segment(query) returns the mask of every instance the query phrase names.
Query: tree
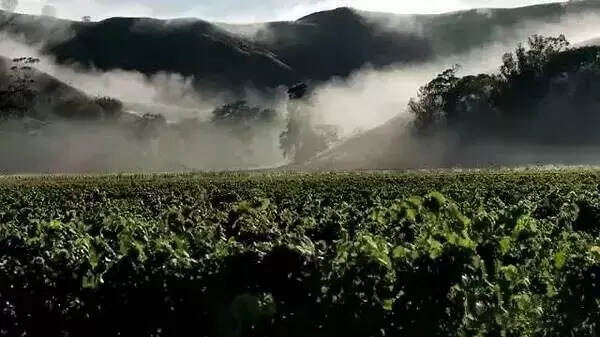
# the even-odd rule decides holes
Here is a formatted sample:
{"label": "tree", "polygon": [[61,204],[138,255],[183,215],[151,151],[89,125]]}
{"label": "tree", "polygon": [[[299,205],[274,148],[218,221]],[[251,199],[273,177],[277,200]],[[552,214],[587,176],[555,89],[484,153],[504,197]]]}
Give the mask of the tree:
{"label": "tree", "polygon": [[239,123],[252,121],[265,122],[272,122],[276,116],[276,112],[272,109],[263,109],[257,106],[249,106],[247,102],[242,100],[232,103],[226,104],[216,108],[213,111],[212,121],[215,123],[222,123],[226,122],[235,123]]}
{"label": "tree", "polygon": [[87,23],[91,22],[91,16],[83,16],[82,19],[82,21]]}
{"label": "tree", "polygon": [[418,98],[409,100],[409,111],[415,115],[414,123],[417,130],[423,131],[445,118],[445,114],[444,109],[447,102],[447,95],[458,82],[459,79],[456,75],[459,69],[458,65],[453,66],[455,67],[446,70],[440,74],[434,79],[424,86],[419,89]]}
{"label": "tree", "polygon": [[14,12],[18,6],[18,0],[2,0],[1,3],[2,9],[9,12]]}
{"label": "tree", "polygon": [[328,149],[330,145],[339,139],[337,126],[331,125],[312,125],[309,120],[299,120],[294,118],[290,118],[285,129],[280,135],[280,146],[285,157],[292,159],[293,162],[298,163],[304,162],[311,159],[316,155]]}
{"label": "tree", "polygon": [[308,86],[304,83],[300,83],[288,89],[288,120],[285,128],[281,133],[279,137],[280,143],[280,147],[285,157],[289,158],[296,163],[305,162],[326,149],[339,138],[337,127],[330,125],[318,124],[314,122],[310,112],[311,100],[308,90]]}
{"label": "tree", "polygon": [[468,75],[461,78],[456,76],[456,68],[446,70],[420,89],[418,98],[410,100],[409,109],[414,115],[414,125],[417,131],[439,132],[448,131],[464,145],[480,144],[489,142],[494,143],[500,139],[504,142],[536,142],[546,144],[564,144],[576,142],[597,140],[595,129],[600,121],[598,114],[600,66],[600,47],[589,47],[570,49],[563,35],[556,37],[531,36],[527,46],[519,45],[514,52],[505,54],[499,72],[495,74]]}
{"label": "tree", "polygon": [[36,96],[37,92],[33,85],[34,84],[33,75],[33,70],[32,65],[38,63],[39,59],[31,57],[20,57],[12,60],[12,64],[8,78],[8,84],[5,89],[0,90],[0,116],[2,119],[11,118],[19,118],[23,117],[29,108],[31,103]]}
{"label": "tree", "polygon": [[308,90],[308,86],[304,83],[298,83],[288,89],[288,97],[291,99],[301,99],[306,95]]}
{"label": "tree", "polygon": [[277,115],[276,111],[272,109],[266,109],[256,106],[249,106],[245,100],[239,101],[221,106],[213,110],[213,114],[211,122],[218,127],[226,129],[235,137],[248,144],[252,141],[255,136],[258,127],[274,121]]}
{"label": "tree", "polygon": [[42,16],[52,17],[56,17],[57,16],[57,12],[56,7],[55,7],[51,5],[44,5],[41,12]]}
{"label": "tree", "polygon": [[120,117],[123,111],[123,103],[116,99],[106,96],[102,97],[98,97],[94,99],[94,103],[101,107],[104,112],[104,117],[110,119],[116,119]]}
{"label": "tree", "polygon": [[508,53],[503,56],[503,62],[500,68],[499,82],[492,98],[496,107],[503,112],[505,116],[520,119],[526,119],[535,110],[538,103],[547,93],[549,89],[549,82],[547,77],[552,75],[555,69],[551,69],[551,61],[568,48],[569,44],[564,35],[556,37],[545,37],[538,35],[534,35],[528,39],[527,48],[520,43],[514,53]]}
{"label": "tree", "polygon": [[[481,125],[490,120],[492,114],[500,113],[503,120],[522,120],[533,114],[539,101],[546,95],[550,82],[546,77],[551,76],[554,70],[550,69],[551,61],[568,47],[569,43],[563,35],[556,37],[544,37],[537,34],[529,38],[527,48],[520,43],[514,52],[504,54],[498,75],[486,75],[457,77],[458,66],[446,70],[420,89],[417,99],[411,99],[409,103],[409,111],[415,115],[414,123],[417,130],[422,132],[436,125],[445,125],[452,124],[452,128],[458,125],[470,133],[485,132]],[[494,125],[484,125],[490,128]]]}
{"label": "tree", "polygon": [[528,40],[528,48],[526,48],[520,43],[514,53],[507,53],[503,55],[503,63],[500,69],[500,73],[503,78],[508,81],[519,76],[539,76],[543,74],[545,66],[552,58],[569,47],[570,43],[566,39],[564,35],[556,37],[546,37],[539,35],[533,35]]}
{"label": "tree", "polygon": [[159,114],[155,114],[145,113],[142,117],[138,122],[136,133],[139,139],[146,139],[157,138],[160,132],[166,125],[166,120],[164,116]]}

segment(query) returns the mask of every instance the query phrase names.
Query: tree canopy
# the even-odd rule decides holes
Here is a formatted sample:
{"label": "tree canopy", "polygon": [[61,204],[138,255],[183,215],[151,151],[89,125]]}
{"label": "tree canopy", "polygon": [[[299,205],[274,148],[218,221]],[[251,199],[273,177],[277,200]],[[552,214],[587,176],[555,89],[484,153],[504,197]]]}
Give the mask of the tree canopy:
{"label": "tree canopy", "polygon": [[[519,44],[514,53],[504,54],[498,73],[457,77],[458,67],[446,70],[420,89],[418,97],[409,102],[409,111],[415,115],[414,127],[421,133],[435,132],[441,128],[457,133],[463,143],[478,142],[502,138],[508,141],[535,141],[540,143],[563,142],[595,142],[600,141],[593,129],[600,125],[597,112],[600,107],[598,84],[600,80],[600,47],[570,48],[565,36],[547,37],[535,35],[528,39],[527,47]],[[563,137],[556,137],[556,132],[563,133]]]}

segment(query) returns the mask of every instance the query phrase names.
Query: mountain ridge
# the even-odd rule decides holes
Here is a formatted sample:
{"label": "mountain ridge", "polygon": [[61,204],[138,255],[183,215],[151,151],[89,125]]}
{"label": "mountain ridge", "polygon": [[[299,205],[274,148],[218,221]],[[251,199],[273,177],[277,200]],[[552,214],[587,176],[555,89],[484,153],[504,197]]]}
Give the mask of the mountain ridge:
{"label": "mountain ridge", "polygon": [[[307,80],[326,81],[333,77],[346,77],[367,64],[376,68],[399,64],[418,64],[442,57],[467,52],[498,40],[497,31],[506,30],[505,39],[515,34],[509,28],[516,23],[532,20],[554,22],[569,14],[588,12],[600,13],[600,2],[588,0],[580,2],[548,4],[508,9],[477,9],[433,15],[404,15],[361,11],[346,7],[309,14],[294,21],[286,21],[259,23],[258,34],[234,34],[215,23],[195,18],[165,19],[115,17],[96,22],[82,22],[0,12],[0,31],[21,37],[29,45],[43,44],[42,53],[53,56],[61,64],[74,63],[103,70],[119,69],[137,71],[149,75],[159,72],[171,72],[194,78],[199,87],[220,90],[238,91],[248,86],[265,89]],[[241,31],[249,25],[227,25]]]}

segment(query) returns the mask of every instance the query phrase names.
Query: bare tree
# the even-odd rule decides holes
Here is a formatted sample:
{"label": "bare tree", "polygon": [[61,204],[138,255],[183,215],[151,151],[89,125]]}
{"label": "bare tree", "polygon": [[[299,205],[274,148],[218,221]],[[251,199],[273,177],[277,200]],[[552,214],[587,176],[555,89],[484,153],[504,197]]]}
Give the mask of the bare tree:
{"label": "bare tree", "polygon": [[18,5],[18,0],[2,0],[1,3],[1,7],[6,11],[10,12],[14,12]]}
{"label": "bare tree", "polygon": [[83,16],[82,19],[83,22],[91,22],[91,16]]}

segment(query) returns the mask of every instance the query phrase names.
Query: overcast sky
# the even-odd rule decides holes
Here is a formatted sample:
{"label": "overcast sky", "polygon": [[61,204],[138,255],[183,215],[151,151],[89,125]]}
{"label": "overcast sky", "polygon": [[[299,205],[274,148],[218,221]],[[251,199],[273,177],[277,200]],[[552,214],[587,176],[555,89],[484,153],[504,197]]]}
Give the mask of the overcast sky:
{"label": "overcast sky", "polygon": [[312,12],[346,6],[365,10],[401,13],[437,13],[471,8],[486,7],[512,7],[550,2],[556,2],[562,0],[21,0],[17,12],[33,14],[39,14],[43,6],[49,4],[56,8],[59,17],[74,19],[78,19],[85,15],[89,15],[95,20],[102,19],[113,16],[145,16],[162,18],[185,17],[197,17],[213,21],[234,22],[255,22],[279,20],[293,20]]}

